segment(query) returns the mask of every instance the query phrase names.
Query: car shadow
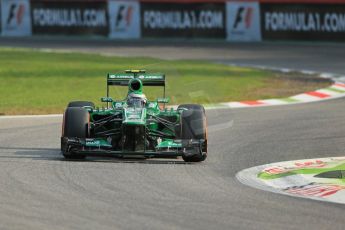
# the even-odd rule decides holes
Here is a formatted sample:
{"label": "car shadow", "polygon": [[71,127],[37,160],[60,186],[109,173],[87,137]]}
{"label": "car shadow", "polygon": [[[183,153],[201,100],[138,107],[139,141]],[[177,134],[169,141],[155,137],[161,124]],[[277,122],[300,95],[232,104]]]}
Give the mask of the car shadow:
{"label": "car shadow", "polygon": [[129,163],[138,164],[170,164],[181,165],[192,164],[194,163],[185,162],[181,159],[159,158],[151,158],[147,159],[143,158],[127,157],[129,158],[115,157],[88,157],[82,160],[75,160],[65,159],[62,155],[60,149],[54,148],[36,148],[14,147],[0,147],[0,152],[3,152],[7,150],[15,154],[9,155],[0,155],[0,159],[26,159],[48,161],[61,161],[68,162],[103,163],[126,163],[131,164]]}

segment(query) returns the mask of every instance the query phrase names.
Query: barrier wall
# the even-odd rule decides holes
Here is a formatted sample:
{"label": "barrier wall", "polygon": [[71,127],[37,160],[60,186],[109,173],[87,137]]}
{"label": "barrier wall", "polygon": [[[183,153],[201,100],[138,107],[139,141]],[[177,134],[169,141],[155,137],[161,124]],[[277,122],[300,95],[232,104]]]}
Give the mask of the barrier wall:
{"label": "barrier wall", "polygon": [[232,41],[290,40],[345,41],[345,0],[197,0],[0,0],[1,14],[1,36],[61,35],[68,35],[107,36],[111,38],[127,39],[150,38],[183,38],[216,39]]}

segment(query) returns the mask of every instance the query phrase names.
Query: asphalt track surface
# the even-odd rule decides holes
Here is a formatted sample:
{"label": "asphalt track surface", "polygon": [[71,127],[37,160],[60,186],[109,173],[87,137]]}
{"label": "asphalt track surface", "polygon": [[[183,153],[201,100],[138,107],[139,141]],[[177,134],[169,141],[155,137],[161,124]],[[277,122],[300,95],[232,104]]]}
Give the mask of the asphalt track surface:
{"label": "asphalt track surface", "polygon": [[[345,222],[343,205],[315,201],[285,196],[257,190],[243,185],[235,179],[235,174],[242,169],[273,162],[301,159],[345,155],[345,98],[327,101],[298,105],[229,110],[213,110],[207,112],[210,129],[209,138],[209,158],[201,164],[186,164],[178,160],[99,159],[93,158],[86,161],[66,161],[62,159],[59,149],[59,140],[62,117],[48,118],[32,118],[0,119],[0,229],[219,229],[344,229]],[[236,62],[243,64],[255,64],[302,69],[307,69],[344,74],[345,47],[341,45],[302,45],[277,43],[251,44],[219,44],[206,42],[181,44],[157,43],[152,41],[142,42],[88,41],[45,39],[42,43],[37,39],[0,39],[0,45],[6,46],[68,49],[91,52],[101,52],[105,50],[111,54],[128,56],[133,55],[144,56],[149,48],[151,56],[167,58],[202,58],[215,61]]]}

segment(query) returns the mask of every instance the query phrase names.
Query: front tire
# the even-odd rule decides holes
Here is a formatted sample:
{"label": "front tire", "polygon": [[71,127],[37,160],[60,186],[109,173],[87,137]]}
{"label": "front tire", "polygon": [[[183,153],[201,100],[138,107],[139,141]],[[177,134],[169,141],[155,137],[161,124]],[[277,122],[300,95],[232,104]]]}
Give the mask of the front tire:
{"label": "front tire", "polygon": [[179,105],[178,110],[183,109],[181,116],[181,123],[180,138],[187,140],[193,139],[202,140],[200,139],[206,140],[201,147],[191,150],[182,156],[182,157],[185,162],[199,162],[204,161],[207,157],[207,124],[205,111],[204,107],[200,105],[190,104],[183,105]]}
{"label": "front tire", "polygon": [[84,159],[86,155],[76,153],[71,149],[67,149],[66,142],[65,144],[63,140],[64,138],[62,137],[77,138],[87,138],[89,135],[89,131],[90,127],[89,122],[89,115],[88,111],[83,108],[79,107],[68,107],[65,112],[64,114],[63,123],[63,131],[61,141],[61,149],[63,156],[67,159]]}

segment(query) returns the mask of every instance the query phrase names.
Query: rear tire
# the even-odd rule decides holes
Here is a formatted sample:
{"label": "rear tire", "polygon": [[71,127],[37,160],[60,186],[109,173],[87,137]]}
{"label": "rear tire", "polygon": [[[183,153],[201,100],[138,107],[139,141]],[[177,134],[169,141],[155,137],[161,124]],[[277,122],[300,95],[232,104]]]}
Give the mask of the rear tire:
{"label": "rear tire", "polygon": [[[79,107],[71,107],[67,108],[64,114],[63,123],[63,130],[62,137],[66,137],[75,138],[87,138],[89,135],[89,115],[88,111],[83,108]],[[63,156],[67,159],[84,159],[86,155],[76,153],[71,150],[67,149],[66,143],[63,142],[63,138],[62,138],[61,143],[61,149]]]}
{"label": "rear tire", "polygon": [[205,141],[201,148],[198,148],[193,151],[188,153],[182,156],[183,160],[187,162],[199,162],[204,161],[207,157],[207,124],[205,110],[203,106],[194,104],[186,104],[178,106],[178,109],[187,109],[182,112],[181,117],[181,121],[180,138],[183,139],[198,139],[196,140],[204,139]]}
{"label": "rear tire", "polygon": [[89,106],[93,108],[95,107],[94,103],[93,102],[85,101],[72,101],[71,103],[70,101],[67,107],[69,108],[72,107],[78,107]]}

